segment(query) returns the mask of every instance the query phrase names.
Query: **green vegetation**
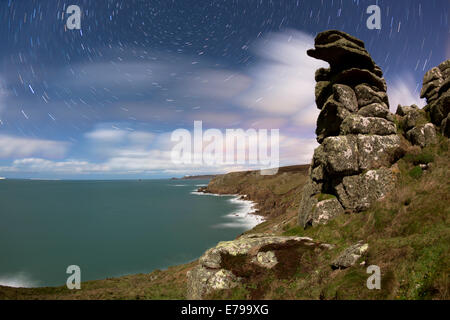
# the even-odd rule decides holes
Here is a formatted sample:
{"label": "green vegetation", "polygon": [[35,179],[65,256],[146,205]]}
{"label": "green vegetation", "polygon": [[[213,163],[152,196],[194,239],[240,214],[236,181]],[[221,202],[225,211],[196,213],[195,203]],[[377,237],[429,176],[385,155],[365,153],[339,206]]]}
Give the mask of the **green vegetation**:
{"label": "green vegetation", "polygon": [[409,175],[413,178],[417,179],[421,177],[423,172],[420,166],[416,166],[409,171]]}
{"label": "green vegetation", "polygon": [[134,300],[163,299],[167,300],[178,299],[185,299],[186,289],[186,272],[192,268],[196,263],[192,263],[168,268],[167,270],[156,270],[149,274],[139,274],[101,280],[82,282],[80,290],[68,290],[66,286],[41,288],[14,288],[0,287],[0,300],[10,299],[43,300],[66,299],[73,300],[82,299],[105,300]]}
{"label": "green vegetation", "polygon": [[316,196],[318,201],[320,202],[322,201],[331,199],[336,198],[336,196],[331,194],[330,194],[321,193]]}
{"label": "green vegetation", "polygon": [[[303,252],[286,251],[288,261],[294,261],[289,270],[271,270],[267,272],[255,272],[254,278],[240,287],[230,290],[215,292],[209,297],[215,299],[247,299],[251,298],[266,299],[450,299],[449,277],[450,263],[450,183],[448,139],[441,139],[440,144],[423,150],[412,148],[398,163],[398,184],[394,191],[364,212],[357,214],[344,214],[326,224],[306,229],[297,226],[297,212],[302,188],[307,176],[307,170],[281,171],[276,175],[263,178],[254,173],[235,173],[223,176],[222,184],[215,186],[225,192],[249,194],[250,198],[259,202],[263,211],[272,218],[246,233],[267,232],[292,236],[306,236],[325,243],[333,244],[336,248],[313,255]],[[69,291],[65,287],[26,289],[0,288],[0,299],[184,299],[186,292],[186,274],[197,262],[143,275],[132,275],[119,278],[84,282],[81,290]],[[369,251],[353,267],[341,270],[332,270],[329,263],[345,249],[360,240],[369,244]],[[381,269],[381,290],[369,290],[366,286],[367,275],[366,270],[367,265],[378,265]],[[232,267],[242,275],[250,275],[242,263]],[[330,199],[332,195],[320,194],[320,200]],[[418,164],[430,164],[429,168],[423,171]],[[228,262],[233,265],[234,260],[231,256]]]}
{"label": "green vegetation", "polygon": [[[268,282],[261,297],[265,299],[450,299],[448,272],[450,268],[450,195],[448,139],[443,139],[439,145],[419,152],[413,148],[398,164],[399,168],[398,187],[388,196],[378,202],[365,212],[340,216],[328,224],[306,229],[291,223],[282,234],[289,236],[304,236],[335,245],[335,249],[319,254],[310,271],[302,272],[301,267],[308,263],[304,258],[300,259],[297,272],[289,279],[279,279],[273,272],[262,279],[258,279],[258,283]],[[342,270],[332,270],[329,263],[346,248],[360,240],[369,243],[369,252],[353,267]],[[380,265],[382,276],[381,290],[369,290],[366,286],[367,275],[366,270],[367,265]],[[247,286],[213,294],[215,299],[234,298],[247,299],[253,297],[253,289]],[[433,163],[430,169],[423,171],[416,163]],[[319,195],[320,200],[326,199],[328,195]]]}
{"label": "green vegetation", "polygon": [[419,152],[408,153],[403,159],[405,161],[411,163],[415,165],[422,164],[426,164],[430,163],[434,161],[434,155],[430,149],[431,148],[427,148],[425,149],[424,149]]}

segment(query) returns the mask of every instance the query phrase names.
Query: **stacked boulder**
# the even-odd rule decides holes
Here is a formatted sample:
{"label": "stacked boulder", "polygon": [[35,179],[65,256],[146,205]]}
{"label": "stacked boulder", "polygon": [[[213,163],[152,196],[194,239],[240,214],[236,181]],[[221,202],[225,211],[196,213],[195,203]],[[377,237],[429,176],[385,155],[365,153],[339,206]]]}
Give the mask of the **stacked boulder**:
{"label": "stacked boulder", "polygon": [[309,56],[329,62],[330,68],[317,69],[315,77],[317,83],[315,93],[317,106],[321,111],[318,118],[316,132],[317,140],[321,145],[315,150],[310,169],[310,178],[303,191],[299,215],[299,224],[303,226],[322,224],[346,211],[357,212],[367,209],[372,203],[389,192],[395,184],[395,175],[391,167],[402,155],[401,140],[394,122],[395,117],[389,110],[389,101],[386,93],[387,87],[382,72],[366,50],[362,41],[336,29],[319,33],[315,40],[315,48],[307,51]]}
{"label": "stacked boulder", "polygon": [[427,105],[424,109],[430,114],[431,122],[441,129],[441,131],[446,137],[450,137],[450,114],[449,116],[450,108],[450,60],[446,60],[438,66],[431,69],[424,75],[423,82],[423,86],[421,92],[421,98],[426,98],[427,102]]}
{"label": "stacked boulder", "polygon": [[404,132],[404,135],[409,142],[413,145],[419,146],[423,148],[437,143],[438,141],[437,136],[436,129],[433,123],[429,122],[429,116],[424,109],[420,109],[417,105],[405,106],[399,105],[396,113],[399,119],[399,122]]}

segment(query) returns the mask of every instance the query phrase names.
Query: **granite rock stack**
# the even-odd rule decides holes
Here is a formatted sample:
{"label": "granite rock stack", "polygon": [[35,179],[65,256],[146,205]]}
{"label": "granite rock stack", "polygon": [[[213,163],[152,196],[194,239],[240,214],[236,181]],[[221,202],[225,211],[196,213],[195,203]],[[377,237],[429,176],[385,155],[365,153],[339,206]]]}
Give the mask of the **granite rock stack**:
{"label": "granite rock stack", "polygon": [[450,108],[450,59],[443,62],[438,66],[431,69],[424,75],[423,82],[423,86],[421,92],[421,98],[426,98],[427,102],[427,106],[423,109],[430,114],[430,118],[432,123],[441,129],[442,134],[447,137],[450,137],[450,114],[449,116]]}
{"label": "granite rock stack", "polygon": [[330,68],[317,69],[315,77],[316,83],[315,95],[317,107],[321,110],[317,122],[316,136],[320,146],[315,150],[310,170],[309,181],[303,190],[299,214],[299,224],[303,226],[322,224],[346,211],[357,212],[365,210],[375,201],[387,194],[394,187],[395,175],[391,167],[402,155],[401,138],[397,133],[395,117],[389,110],[389,101],[386,93],[387,87],[381,68],[377,66],[365,48],[362,41],[341,31],[330,30],[318,34],[315,40],[315,48],[307,51],[309,56],[329,62]]}

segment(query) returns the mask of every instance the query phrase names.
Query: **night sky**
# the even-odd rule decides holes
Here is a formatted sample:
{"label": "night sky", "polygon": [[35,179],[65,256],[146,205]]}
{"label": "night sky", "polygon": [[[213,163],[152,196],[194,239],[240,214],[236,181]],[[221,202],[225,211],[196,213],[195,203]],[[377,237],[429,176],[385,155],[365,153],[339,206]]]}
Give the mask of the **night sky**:
{"label": "night sky", "polygon": [[[60,0],[0,0],[0,176],[11,178],[155,178],[240,169],[235,167],[180,167],[170,163],[170,133],[177,128],[193,129],[193,120],[202,120],[204,128],[279,128],[281,137],[280,154],[283,165],[309,162],[315,143],[315,121],[318,111],[314,104],[314,69],[327,65],[306,56],[306,49],[311,48],[316,33],[328,29],[343,30],[363,40],[367,49],[382,70],[387,81],[391,108],[395,112],[398,103],[425,105],[419,97],[423,73],[450,57],[449,0],[413,1],[296,0],[292,1],[242,0],[203,1],[199,0],[148,1]],[[65,26],[68,15],[64,12],[69,5],[77,5],[82,9],[81,30],[68,30]],[[381,30],[368,30],[366,7],[377,3],[381,9]]]}

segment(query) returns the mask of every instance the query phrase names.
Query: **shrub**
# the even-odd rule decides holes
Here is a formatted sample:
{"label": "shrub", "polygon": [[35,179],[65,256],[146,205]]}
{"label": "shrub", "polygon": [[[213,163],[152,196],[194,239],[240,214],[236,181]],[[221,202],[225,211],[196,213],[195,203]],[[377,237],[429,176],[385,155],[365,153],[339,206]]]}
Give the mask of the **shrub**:
{"label": "shrub", "polygon": [[422,150],[420,153],[416,154],[408,154],[404,157],[405,161],[412,163],[415,165],[424,164],[426,164],[434,161],[434,154],[427,150]]}
{"label": "shrub", "polygon": [[420,166],[416,166],[410,170],[409,173],[410,176],[415,179],[419,179],[422,175],[422,168],[421,170]]}

